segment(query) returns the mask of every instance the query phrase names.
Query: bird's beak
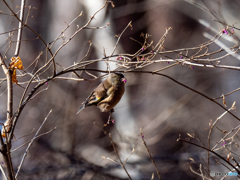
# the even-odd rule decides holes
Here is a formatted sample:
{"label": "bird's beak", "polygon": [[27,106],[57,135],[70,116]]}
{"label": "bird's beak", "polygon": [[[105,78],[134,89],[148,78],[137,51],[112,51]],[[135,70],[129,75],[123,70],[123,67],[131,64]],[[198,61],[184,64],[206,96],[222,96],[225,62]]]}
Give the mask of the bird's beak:
{"label": "bird's beak", "polygon": [[121,80],[124,84],[125,82],[126,84],[127,80],[126,78],[122,78]]}

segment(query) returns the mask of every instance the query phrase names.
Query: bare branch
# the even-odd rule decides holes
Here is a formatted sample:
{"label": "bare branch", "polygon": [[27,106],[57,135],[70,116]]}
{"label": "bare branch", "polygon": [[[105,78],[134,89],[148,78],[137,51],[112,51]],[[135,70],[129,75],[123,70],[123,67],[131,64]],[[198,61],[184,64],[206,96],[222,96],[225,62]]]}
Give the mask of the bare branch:
{"label": "bare branch", "polygon": [[209,151],[224,161],[238,172],[239,175],[240,173],[240,172],[233,164],[229,162],[224,158],[214,151],[199,145],[189,141],[188,141],[180,138],[176,140],[179,141],[186,142],[193,145],[194,145],[203,149],[207,151]]}
{"label": "bare branch", "polygon": [[[210,139],[212,131],[217,122],[225,115],[231,110],[233,110],[235,105],[235,102],[234,102],[231,108],[229,108],[227,112],[226,110],[222,115],[217,118],[215,122],[211,125],[208,136],[208,149],[210,149]],[[208,151],[208,172],[209,170],[209,161],[210,151]]]}
{"label": "bare branch", "polygon": [[[9,153],[10,152],[11,144],[11,138],[8,142],[7,136],[8,138],[8,133],[10,130],[12,126],[12,120],[13,102],[13,98],[12,79],[12,72],[8,69],[2,56],[0,52],[0,62],[2,66],[4,72],[7,78],[7,88],[8,92],[7,107],[7,119],[4,124],[2,129],[2,133],[5,133],[6,139],[6,144],[3,143],[2,138],[2,134],[0,134],[1,135],[0,140],[1,138],[2,148],[2,152],[4,159],[4,161],[7,167],[8,175],[9,179],[13,179],[14,174],[11,157]],[[7,132],[6,130],[7,128]]]}
{"label": "bare branch", "polygon": [[37,135],[41,129],[48,118],[48,117],[52,111],[51,109],[45,118],[43,122],[37,131],[35,135],[30,142],[27,148],[26,149],[26,150],[23,156],[19,166],[18,167],[18,168],[17,172],[15,176],[16,180],[19,173],[25,159],[30,147],[35,139],[36,139]]}
{"label": "bare branch", "polygon": [[162,180],[161,176],[156,164],[151,155],[150,150],[149,150],[147,145],[144,139],[144,136],[142,132],[142,128],[140,128],[140,132],[144,146],[146,147],[148,154],[151,160],[155,167],[157,173],[160,180]]}
{"label": "bare branch", "polygon": [[121,163],[117,163],[120,164],[122,166],[128,176],[130,180],[132,180],[132,179],[127,170],[125,166],[125,163],[123,163],[118,152],[112,139],[111,134],[106,132],[101,126],[94,122],[94,124],[98,126],[102,131],[104,134],[108,136],[109,140],[110,140],[115,153],[116,153],[117,156],[120,162]]}
{"label": "bare branch", "polygon": [[[12,150],[11,149],[11,153],[17,150],[26,145],[33,140],[37,139],[38,138],[51,132],[57,128],[57,127],[54,128],[48,131],[37,136],[30,140],[18,147]],[[19,139],[19,138],[18,137],[18,139]]]}
{"label": "bare branch", "polygon": [[20,28],[24,25],[22,24],[23,20],[24,14],[25,0],[21,0],[21,7],[20,12],[20,16],[19,20],[20,18],[18,31],[17,42],[15,52],[15,56],[18,56],[19,54],[21,40],[22,34],[22,28]]}

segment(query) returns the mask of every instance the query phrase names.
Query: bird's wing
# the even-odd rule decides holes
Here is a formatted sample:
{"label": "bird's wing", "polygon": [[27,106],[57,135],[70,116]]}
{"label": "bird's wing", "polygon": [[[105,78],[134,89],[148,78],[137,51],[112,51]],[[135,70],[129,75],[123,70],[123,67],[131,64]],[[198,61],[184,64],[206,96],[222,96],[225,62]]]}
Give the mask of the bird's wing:
{"label": "bird's wing", "polygon": [[99,102],[102,104],[103,103],[109,103],[111,100],[112,102],[112,100],[114,97],[116,90],[114,87],[112,87],[107,90],[105,98],[101,100],[103,101]]}
{"label": "bird's wing", "polygon": [[77,114],[83,110],[86,106],[96,105],[100,100],[100,99],[96,97],[96,95],[95,90],[93,90],[86,100],[81,104],[83,104],[79,109],[77,113]]}
{"label": "bird's wing", "polygon": [[[105,106],[103,107],[108,109],[107,110],[110,110],[114,108],[115,106],[120,100],[124,92],[124,86],[122,87],[116,87],[112,86],[112,87],[108,89],[107,93],[107,97],[103,99],[103,100],[99,102],[97,106]],[[105,110],[101,110],[104,111],[105,111]],[[103,105],[104,104],[106,105]]]}
{"label": "bird's wing", "polygon": [[92,91],[92,92],[83,104],[86,106],[97,105],[98,102],[99,104],[99,102],[107,97],[107,89],[105,89],[103,84],[101,83],[97,88]]}
{"label": "bird's wing", "polygon": [[85,105],[82,105],[79,109],[77,113],[76,114],[80,113],[85,107]]}

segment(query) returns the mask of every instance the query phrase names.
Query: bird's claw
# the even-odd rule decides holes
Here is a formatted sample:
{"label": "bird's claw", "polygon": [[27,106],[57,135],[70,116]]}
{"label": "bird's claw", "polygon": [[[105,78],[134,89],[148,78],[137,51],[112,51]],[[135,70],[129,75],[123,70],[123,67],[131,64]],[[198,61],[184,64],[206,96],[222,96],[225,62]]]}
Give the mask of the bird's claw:
{"label": "bird's claw", "polygon": [[106,124],[103,125],[106,126],[110,123],[112,114],[114,111],[114,109],[111,109],[110,111],[108,120]]}

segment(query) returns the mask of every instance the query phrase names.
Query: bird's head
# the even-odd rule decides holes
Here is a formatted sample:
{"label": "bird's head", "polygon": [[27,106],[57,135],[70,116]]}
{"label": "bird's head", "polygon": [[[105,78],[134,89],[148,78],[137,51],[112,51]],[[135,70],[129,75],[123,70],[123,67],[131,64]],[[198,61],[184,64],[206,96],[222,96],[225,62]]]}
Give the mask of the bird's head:
{"label": "bird's head", "polygon": [[111,73],[113,74],[109,74],[111,75],[109,76],[113,85],[119,84],[120,83],[124,83],[124,85],[127,81],[127,79],[122,75],[124,74],[118,73]]}

